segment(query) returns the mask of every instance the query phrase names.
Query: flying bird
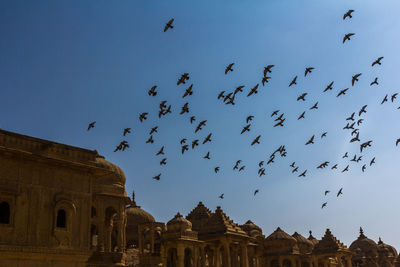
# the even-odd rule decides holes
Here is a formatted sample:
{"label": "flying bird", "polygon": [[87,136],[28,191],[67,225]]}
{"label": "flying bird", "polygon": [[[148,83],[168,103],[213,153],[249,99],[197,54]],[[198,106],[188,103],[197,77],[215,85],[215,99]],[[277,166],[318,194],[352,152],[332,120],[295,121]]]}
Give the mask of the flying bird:
{"label": "flying bird", "polygon": [[257,188],[254,192],[254,197],[259,191]]}
{"label": "flying bird", "polygon": [[262,135],[259,135],[252,141],[251,146],[252,146],[257,143],[258,144],[260,144],[259,140],[261,136]]}
{"label": "flying bird", "polygon": [[342,194],[344,194],[342,192],[343,188],[342,188],[338,191],[337,196],[338,197]]}
{"label": "flying bird", "polygon": [[380,61],[385,57],[381,56],[383,57],[380,57],[372,63],[372,67],[377,64],[380,65],[381,65],[381,62]]}
{"label": "flying bird", "polygon": [[126,136],[126,134],[131,133],[131,128],[125,128],[123,132],[123,136]]}
{"label": "flying bird", "polygon": [[342,90],[338,93],[337,97],[342,96],[340,95],[345,95],[347,91],[349,88],[346,88]]}
{"label": "flying bird", "polygon": [[299,120],[303,118],[305,118],[305,110],[298,118],[297,120]]}
{"label": "flying bird", "polygon": [[88,131],[93,128],[95,127],[96,121],[92,121],[94,122],[89,123],[87,130]]}
{"label": "flying bird", "polygon": [[297,99],[297,101],[301,100],[305,101],[305,97],[307,94],[308,93],[304,93],[300,95]]}
{"label": "flying bird", "polygon": [[307,74],[312,73],[312,70],[314,70],[314,67],[307,67],[305,70],[305,75],[304,75],[306,78]]}
{"label": "flying bird", "polygon": [[167,164],[166,159],[167,161],[167,158],[163,158],[160,162],[160,165],[166,165]]}
{"label": "flying bird", "polygon": [[367,105],[364,105],[359,112],[358,114],[360,117],[362,113],[366,113],[366,109]]}
{"label": "flying bird", "polygon": [[224,95],[225,91],[222,91],[218,94],[217,99],[224,98],[225,96]]}
{"label": "flying bird", "polygon": [[225,198],[224,197],[224,194],[222,194],[218,197],[221,199]]}
{"label": "flying bird", "polygon": [[184,152],[188,150],[188,148],[189,150],[188,145],[186,145],[186,144],[182,146],[181,149],[181,153],[184,154]]}
{"label": "flying bird", "polygon": [[379,85],[378,81],[378,77],[375,77],[374,81],[370,83],[370,86],[375,85]]}
{"label": "flying bird", "polygon": [[229,71],[233,72],[233,68],[231,67],[235,64],[234,63],[230,63],[225,69],[225,73],[226,75]]}
{"label": "flying bird", "polygon": [[196,116],[191,116],[190,118],[190,122],[191,124],[196,120],[195,117]]}
{"label": "flying bird", "polygon": [[314,144],[314,134],[305,144],[305,145]]}
{"label": "flying bird", "polygon": [[350,37],[355,35],[355,33],[348,33],[347,35],[346,33],[343,39],[343,43],[345,43],[346,40],[351,40]]}
{"label": "flying bird", "polygon": [[169,29],[173,29],[175,27],[171,24],[175,21],[174,20],[173,18],[169,20],[168,23],[167,22],[164,28],[164,32],[165,32]]}
{"label": "flying bird", "polygon": [[391,102],[395,102],[394,101],[396,98],[398,94],[399,93],[396,93],[392,95],[391,98]]}
{"label": "flying bird", "polygon": [[327,133],[328,132],[324,132],[321,136],[321,140],[323,137],[326,137]]}
{"label": "flying bird", "polygon": [[306,177],[306,174],[307,170],[306,170],[297,177]]}
{"label": "flying bird", "polygon": [[400,137],[399,139],[397,139],[395,144],[396,144],[397,147],[400,142]]}
{"label": "flying bird", "polygon": [[211,142],[211,137],[212,133],[211,133],[208,135],[207,136],[204,140],[202,144],[204,144],[208,142]]}
{"label": "flying bird", "polygon": [[149,138],[146,142],[147,143],[154,143],[153,137],[151,134]]}
{"label": "flying bird", "polygon": [[314,109],[318,109],[318,102],[316,102],[310,109],[310,110]]}
{"label": "flying bird", "polygon": [[268,76],[264,76],[262,79],[262,81],[261,81],[263,86],[265,86],[265,83],[268,83],[270,78],[272,78]]}
{"label": "flying bird", "polygon": [[160,180],[161,173],[153,177],[153,179],[158,180]]}
{"label": "flying bird", "polygon": [[347,11],[343,16],[343,20],[345,20],[347,17],[352,18],[352,13],[355,11],[351,9]]}
{"label": "flying bird", "polygon": [[321,207],[321,209],[322,209],[327,206],[327,202],[324,202]]}
{"label": "flying bird", "polygon": [[325,196],[329,193],[331,192],[328,190],[326,190],[324,194]]}
{"label": "flying bird", "polygon": [[154,90],[158,87],[155,85],[148,91],[148,95],[151,96],[156,96],[157,94],[158,93]]}
{"label": "flying bird", "polygon": [[206,159],[210,159],[210,152],[206,152],[208,153],[202,158]]}
{"label": "flying bird", "polygon": [[329,90],[332,90],[333,88],[334,81],[332,81],[324,90],[323,92],[325,92]]}
{"label": "flying bird", "polygon": [[142,113],[139,115],[139,117],[140,122],[144,122],[142,121],[147,119],[147,117],[148,113],[146,112]]}
{"label": "flying bird", "polygon": [[198,143],[199,140],[197,139],[193,141],[192,142],[192,148],[193,150],[196,146],[200,145]]}
{"label": "flying bird", "polygon": [[372,164],[375,164],[375,156],[370,162],[370,164],[368,165],[372,166]]}
{"label": "flying bird", "polygon": [[388,96],[386,93],[386,95],[382,101],[381,104],[383,104],[388,101]]}
{"label": "flying bird", "polygon": [[250,126],[252,125],[249,124],[244,127],[243,128],[241,132],[241,134],[242,134],[247,131],[250,131]]}
{"label": "flying bird", "polygon": [[250,115],[246,118],[246,123],[248,123],[253,120],[254,116]]}
{"label": "flying bird", "polygon": [[220,168],[221,167],[215,167],[214,170],[215,173],[219,173],[218,172]]}
{"label": "flying bird", "polygon": [[157,133],[158,126],[156,126],[151,129],[149,134],[152,135],[153,133]]}
{"label": "flying bird", "polygon": [[349,166],[348,164],[345,168],[345,169],[342,170],[342,173],[348,171],[349,170]]}
{"label": "flying bird", "polygon": [[251,96],[253,94],[257,94],[258,93],[257,89],[259,85],[260,84],[256,84],[251,90],[248,94],[247,97]]}
{"label": "flying bird", "polygon": [[164,155],[164,146],[162,146],[160,150],[156,153],[156,156],[160,155]]}
{"label": "flying bird", "polygon": [[275,66],[273,65],[269,65],[266,67],[264,67],[264,76],[268,75],[267,74],[272,72],[271,69]]}
{"label": "flying bird", "polygon": [[296,80],[297,82],[297,77],[296,75],[290,83],[289,86],[290,87],[293,85],[297,85]]}
{"label": "flying bird", "polygon": [[189,74],[190,73],[185,73],[183,74],[182,74],[180,78],[178,80],[177,85],[183,84],[187,83],[185,82],[190,79]]}
{"label": "flying bird", "polygon": [[193,84],[191,84],[185,91],[184,95],[181,97],[184,98],[187,96],[189,96],[193,94],[192,87],[193,89]]}
{"label": "flying bird", "polygon": [[352,86],[354,86],[355,82],[360,80],[357,79],[363,74],[361,73],[359,73],[352,76]]}
{"label": "flying bird", "polygon": [[271,114],[271,118],[272,117],[278,114],[279,112],[279,110],[277,110],[273,111],[273,113]]}

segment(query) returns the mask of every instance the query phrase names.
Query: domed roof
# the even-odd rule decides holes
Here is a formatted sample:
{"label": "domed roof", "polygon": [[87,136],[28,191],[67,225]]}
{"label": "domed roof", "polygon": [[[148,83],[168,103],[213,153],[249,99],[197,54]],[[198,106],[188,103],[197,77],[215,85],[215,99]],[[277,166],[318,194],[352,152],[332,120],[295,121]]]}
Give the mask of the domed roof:
{"label": "domed roof", "polygon": [[95,163],[96,167],[108,170],[112,172],[114,174],[113,177],[109,182],[113,184],[114,183],[118,183],[124,185],[125,185],[126,179],[126,178],[121,168],[114,164],[106,160],[105,159],[104,157],[100,155],[96,155]]}
{"label": "domed roof", "polygon": [[173,231],[171,232],[182,231],[191,231],[192,227],[192,223],[188,220],[186,219],[178,212],[174,217],[174,218],[170,220],[167,224],[167,231]]}
{"label": "domed roof", "polygon": [[360,226],[360,234],[357,240],[356,240],[350,245],[349,249],[354,252],[357,256],[366,256],[373,257],[377,256],[378,246],[373,240],[366,237],[363,232],[363,230]]}
{"label": "domed roof", "polygon": [[282,230],[281,229],[279,226],[275,231],[266,238],[266,241],[279,240],[287,240],[295,242],[297,242],[297,240],[293,237]]}
{"label": "domed roof", "polygon": [[312,231],[310,229],[309,233],[309,237],[307,239],[312,242],[313,245],[315,245],[320,241],[318,240],[312,235]]}
{"label": "domed roof", "polygon": [[386,256],[396,257],[398,256],[397,253],[396,249],[394,247],[383,242],[379,236],[378,247],[378,253],[382,254]]}
{"label": "domed roof", "polygon": [[300,234],[296,232],[292,235],[295,239],[296,239],[298,243],[307,245],[312,246],[313,246],[313,243],[309,240]]}
{"label": "domed roof", "polygon": [[252,220],[248,220],[245,224],[239,226],[247,233],[247,234],[253,237],[259,236],[262,235],[262,229],[251,221]]}

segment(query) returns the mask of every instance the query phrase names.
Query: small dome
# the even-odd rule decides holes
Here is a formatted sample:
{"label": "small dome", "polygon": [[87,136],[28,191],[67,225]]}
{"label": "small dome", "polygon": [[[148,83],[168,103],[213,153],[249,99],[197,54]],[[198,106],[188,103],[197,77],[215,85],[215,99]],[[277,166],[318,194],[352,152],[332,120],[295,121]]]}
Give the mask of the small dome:
{"label": "small dome", "polygon": [[256,237],[262,235],[262,229],[258,226],[254,224],[251,220],[248,220],[246,223],[240,226],[248,235],[252,237]]}
{"label": "small dome", "polygon": [[309,237],[307,239],[312,242],[313,245],[316,245],[319,241],[312,235],[312,231],[310,229],[309,233]]}
{"label": "small dome", "polygon": [[117,183],[118,184],[125,185],[126,179],[124,174],[121,168],[114,164],[106,160],[103,156],[99,155],[97,155],[95,161],[96,168],[97,167],[103,169],[109,170],[113,173],[112,177],[107,177],[109,176],[104,177],[102,183],[106,183],[113,184]]}
{"label": "small dome", "polygon": [[378,246],[378,253],[383,256],[388,257],[398,257],[396,249],[392,246],[385,243],[379,237]]}
{"label": "small dome", "polygon": [[273,233],[266,238],[266,241],[279,240],[286,240],[293,241],[295,243],[298,241],[293,237],[282,230],[281,229],[279,226]]}
{"label": "small dome", "polygon": [[349,248],[351,251],[355,253],[355,256],[360,257],[364,257],[362,256],[369,257],[376,257],[378,254],[378,245],[372,240],[366,237],[363,232],[362,228],[360,228],[360,235],[357,240],[356,240],[351,244]]}
{"label": "small dome", "polygon": [[141,207],[136,205],[134,192],[133,191],[131,203],[126,209],[127,222],[126,231],[127,245],[137,245],[138,239],[138,225],[145,223],[150,223],[155,221],[154,217],[150,214],[142,209],[141,208]]}
{"label": "small dome", "polygon": [[192,227],[192,223],[190,221],[186,219],[178,212],[173,219],[170,220],[167,224],[167,231],[177,232],[182,231],[191,231]]}

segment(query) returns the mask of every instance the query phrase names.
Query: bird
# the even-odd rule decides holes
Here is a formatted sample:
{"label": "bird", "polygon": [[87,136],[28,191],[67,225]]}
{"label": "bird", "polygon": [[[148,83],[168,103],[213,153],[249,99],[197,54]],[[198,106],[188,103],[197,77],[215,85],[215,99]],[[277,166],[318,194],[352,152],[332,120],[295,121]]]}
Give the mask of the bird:
{"label": "bird", "polygon": [[382,101],[381,104],[383,104],[388,101],[388,96],[386,93],[386,95]]}
{"label": "bird", "polygon": [[214,170],[215,173],[219,173],[218,172],[220,168],[221,167],[215,167]]}
{"label": "bird", "polygon": [[254,192],[254,197],[259,191],[257,188]]}
{"label": "bird", "polygon": [[347,17],[352,18],[352,15],[351,14],[355,11],[351,9],[347,11],[343,16],[343,20],[345,20]]}
{"label": "bird", "polygon": [[142,121],[147,119],[147,117],[148,113],[146,112],[142,113],[139,115],[139,117],[140,122],[144,122]]}
{"label": "bird", "polygon": [[189,109],[188,104],[190,103],[186,102],[183,106],[181,110],[180,115],[184,114],[185,113],[189,113]]}
{"label": "bird", "polygon": [[341,157],[343,158],[348,158],[348,153],[347,151],[344,156]]}
{"label": "bird", "polygon": [[355,82],[360,80],[357,79],[363,74],[361,73],[359,73],[352,76],[352,86],[354,86]]}
{"label": "bird", "polygon": [[210,159],[210,152],[206,152],[208,153],[202,158],[206,159]]}
{"label": "bird", "polygon": [[306,170],[297,177],[306,177],[306,174],[307,170]]}
{"label": "bird", "polygon": [[305,145],[314,144],[314,134],[305,144]]}
{"label": "bird", "polygon": [[190,118],[190,122],[191,124],[196,120],[195,117],[196,116],[191,116]]}
{"label": "bird", "polygon": [[305,75],[304,75],[306,78],[307,74],[312,73],[312,70],[314,70],[314,67],[307,67],[305,70]]}
{"label": "bird", "polygon": [[267,74],[267,73],[271,73],[272,72],[271,69],[276,65],[269,65],[266,67],[264,67],[264,76],[268,75]]}
{"label": "bird", "polygon": [[299,167],[295,167],[292,171],[292,173],[297,172]]}
{"label": "bird", "polygon": [[329,190],[325,190],[324,196],[325,194],[325,196],[329,193],[331,192]]}
{"label": "bird", "polygon": [[349,88],[346,88],[342,90],[338,93],[337,97],[342,96],[340,95],[345,95],[347,91]]}
{"label": "bird", "polygon": [[218,94],[217,99],[224,98],[225,96],[224,95],[225,91],[222,91]]}
{"label": "bird", "polygon": [[152,134],[157,132],[158,126],[156,126],[152,128],[151,129],[149,134],[152,135]]}
{"label": "bird", "polygon": [[357,122],[357,126],[359,126],[361,123],[362,125],[363,119],[359,119]]}
{"label": "bird", "polygon": [[156,153],[156,156],[160,155],[164,155],[164,146],[162,146],[160,150]]}
{"label": "bird", "polygon": [[261,136],[262,135],[259,135],[252,141],[251,146],[252,146],[257,143],[258,144],[260,144],[259,140]]}
{"label": "bird", "polygon": [[242,134],[247,131],[250,131],[250,126],[252,125],[248,124],[244,127],[243,128],[241,132],[241,134]]}
{"label": "bird", "polygon": [[218,197],[221,199],[225,198],[224,197],[224,194],[222,194]]}
{"label": "bird", "polygon": [[321,140],[323,137],[326,137],[327,133],[328,132],[324,132],[321,136]]}
{"label": "bird", "polygon": [[362,113],[366,113],[366,109],[367,105],[364,105],[359,112],[358,114],[360,117]]}
{"label": "bird", "polygon": [[262,169],[259,169],[258,173],[260,177],[264,175],[265,175],[265,168],[260,168]]}
{"label": "bird", "polygon": [[297,82],[297,77],[296,75],[290,83],[289,86],[290,87],[293,85],[297,85],[296,80]]}
{"label": "bird", "polygon": [[374,81],[370,83],[370,86],[375,85],[379,85],[378,81],[378,77],[375,77]]}
{"label": "bird", "polygon": [[290,165],[290,167],[295,168],[295,162],[292,162]]}
{"label": "bird", "polygon": [[344,194],[342,192],[343,188],[340,188],[340,189],[337,194],[337,198],[338,197],[342,194]]}
{"label": "bird", "polygon": [[151,134],[149,138],[146,142],[147,143],[154,143],[153,137]]}
{"label": "bird", "polygon": [[298,118],[297,120],[299,120],[303,118],[305,118],[305,110]]}
{"label": "bird", "polygon": [[310,110],[314,109],[318,109],[318,102],[316,102],[310,109]]}
{"label": "bird", "polygon": [[350,143],[358,141],[360,141],[359,137],[359,133],[357,133],[357,135],[353,138],[350,140]]}
{"label": "bird", "polygon": [[184,138],[180,140],[180,142],[181,145],[187,142],[185,141],[188,139]]}
{"label": "bird", "polygon": [[226,75],[229,71],[233,72],[233,68],[231,67],[235,64],[234,63],[230,63],[225,69],[225,73]]}
{"label": "bird", "polygon": [[94,122],[89,123],[87,130],[88,131],[93,128],[95,127],[96,121],[92,121]]}
{"label": "bird", "polygon": [[241,164],[241,160],[237,160],[233,168],[233,170],[240,168],[239,167],[240,162]]}
{"label": "bird", "polygon": [[188,148],[189,150],[188,145],[186,145],[186,144],[182,146],[181,149],[181,153],[184,154],[184,152],[188,150]]}
{"label": "bird", "polygon": [[284,114],[283,112],[280,116],[275,119],[275,121],[277,121],[282,120],[282,119],[284,115]]}
{"label": "bird", "polygon": [[239,85],[241,86],[236,87],[234,93],[233,91],[233,95],[235,95],[240,92],[243,92],[243,88],[246,86],[242,85]]}
{"label": "bird", "polygon": [[192,87],[193,89],[193,84],[191,84],[185,91],[184,95],[181,97],[184,98],[187,96],[189,96],[193,94]]}
{"label": "bird", "polygon": [[395,102],[394,101],[396,98],[398,94],[399,93],[396,93],[392,95],[391,98],[391,102]]}
{"label": "bird", "polygon": [[208,142],[211,142],[211,137],[212,133],[208,134],[210,135],[207,135],[202,144],[204,144]]}
{"label": "bird", "polygon": [[164,28],[164,32],[165,32],[169,29],[173,29],[175,27],[171,24],[174,22],[174,18],[173,18],[169,20],[168,23],[167,22]]}
{"label": "bird", "polygon": [[365,142],[360,145],[360,151],[362,154],[363,149],[365,149],[367,147],[371,147],[372,140],[368,140],[370,141]]}
{"label": "bird", "polygon": [[196,133],[203,128],[201,127],[204,126],[205,126],[207,121],[208,120],[205,120],[201,121],[198,125],[195,130],[195,134]]}
{"label": "bird", "polygon": [[366,167],[365,163],[362,167],[362,172],[365,172],[366,168]]}
{"label": "bird", "polygon": [[373,66],[377,64],[380,65],[381,65],[381,62],[380,61],[385,57],[381,56],[383,57],[380,57],[373,62],[371,66],[373,67]]}
{"label": "bird", "polygon": [[196,146],[200,145],[198,143],[199,140],[197,139],[193,141],[192,142],[192,146],[191,144],[192,148],[193,150]]}
{"label": "bird", "polygon": [[161,109],[162,109],[166,108],[166,104],[167,102],[168,101],[164,100],[160,102],[159,107]]}
{"label": "bird", "polygon": [[283,119],[277,123],[272,127],[275,127],[279,126],[283,127],[283,122],[284,124],[285,119]]}
{"label": "bird", "polygon": [[151,96],[156,96],[157,94],[158,93],[154,90],[158,87],[155,85],[148,91],[148,95]]}
{"label": "bird", "polygon": [[337,169],[338,164],[336,164],[332,166],[331,169]]}
{"label": "bird", "polygon": [[264,162],[265,161],[260,161],[258,164],[259,167],[261,168],[263,166]]}
{"label": "bird", "polygon": [[257,94],[258,93],[257,89],[259,85],[260,84],[256,84],[250,91],[247,96],[248,97],[252,95],[253,94]]}
{"label": "bird", "polygon": [[272,112],[271,117],[272,117],[278,114],[280,110],[276,110]]}
{"label": "bird", "polygon": [[371,160],[369,165],[372,166],[372,164],[376,163],[375,162],[375,158],[375,157],[371,159],[373,160]]}
{"label": "bird", "polygon": [[400,142],[400,138],[398,138],[395,143],[396,145],[397,147]]}
{"label": "bird", "polygon": [[160,162],[160,165],[166,165],[166,162],[167,158],[163,158]]}
{"label": "bird", "polygon": [[241,166],[239,170],[239,172],[243,171],[245,168],[245,166]]}
{"label": "bird", "polygon": [[354,121],[355,112],[353,112],[351,116],[345,119],[348,120]]}
{"label": "bird", "polygon": [[126,136],[126,134],[131,133],[131,128],[125,128],[123,132],[123,136]]}
{"label": "bird", "polygon": [[263,86],[265,86],[265,83],[268,83],[270,78],[272,78],[268,76],[264,76],[262,79],[262,81],[261,81]]}
{"label": "bird", "polygon": [[327,206],[327,202],[324,202],[321,207],[321,209],[322,209]]}
{"label": "bird", "polygon": [[189,74],[189,73],[186,73],[182,74],[180,78],[178,80],[177,85],[184,84],[185,84],[186,80],[189,80],[190,79]]}
{"label": "bird", "polygon": [[350,37],[355,35],[355,33],[349,33],[345,34],[345,35],[343,39],[343,43],[345,43],[346,40],[351,40]]}
{"label": "bird", "polygon": [[160,180],[161,173],[153,177],[153,179],[158,180]]}
{"label": "bird", "polygon": [[329,90],[332,90],[333,88],[334,81],[332,81],[324,90],[323,92],[325,92]]}
{"label": "bird", "polygon": [[348,164],[345,168],[345,169],[342,170],[342,173],[348,171],[349,170],[349,166]]}
{"label": "bird", "polygon": [[249,123],[250,120],[251,122],[254,117],[255,116],[249,115],[246,119],[246,123]]}
{"label": "bird", "polygon": [[306,97],[307,93],[302,93],[297,99],[297,101],[301,100],[305,101],[305,95]]}

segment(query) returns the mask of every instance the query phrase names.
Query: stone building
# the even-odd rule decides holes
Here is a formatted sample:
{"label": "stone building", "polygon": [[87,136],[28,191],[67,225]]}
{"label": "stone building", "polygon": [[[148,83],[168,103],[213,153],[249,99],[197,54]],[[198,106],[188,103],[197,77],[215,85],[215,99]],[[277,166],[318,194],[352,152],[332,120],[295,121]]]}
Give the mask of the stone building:
{"label": "stone building", "polygon": [[400,259],[395,248],[386,244],[380,239],[376,242],[366,237],[362,229],[358,238],[348,248],[342,243],[327,229],[323,237],[319,240],[314,237],[311,232],[307,238],[296,232],[291,235],[279,228],[266,237],[261,228],[249,220],[240,226],[228,217],[219,206],[213,212],[200,202],[186,217],[178,213],[167,223],[157,222],[154,217],[136,204],[135,195],[130,199],[125,193],[125,176],[119,167],[107,161],[96,152],[0,130],[0,266],[44,266],[105,267],[118,266],[151,267],[346,267],[356,266],[369,267],[400,267]]}

